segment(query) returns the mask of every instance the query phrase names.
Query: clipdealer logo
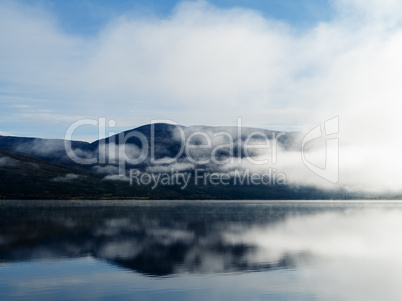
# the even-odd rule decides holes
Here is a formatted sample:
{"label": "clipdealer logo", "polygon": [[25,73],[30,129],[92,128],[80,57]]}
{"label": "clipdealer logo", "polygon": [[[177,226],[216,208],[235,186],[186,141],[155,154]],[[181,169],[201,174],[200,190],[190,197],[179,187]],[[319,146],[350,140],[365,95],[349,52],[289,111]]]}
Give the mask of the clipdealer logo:
{"label": "clipdealer logo", "polygon": [[[304,136],[302,143],[302,150],[301,155],[304,165],[314,173],[320,177],[334,184],[338,183],[339,179],[339,115],[328,120],[322,124],[317,126]],[[325,154],[325,163],[323,168],[314,164],[307,159],[306,156],[307,153],[306,148],[307,143],[314,141],[320,139],[325,140],[325,147],[323,151]]]}

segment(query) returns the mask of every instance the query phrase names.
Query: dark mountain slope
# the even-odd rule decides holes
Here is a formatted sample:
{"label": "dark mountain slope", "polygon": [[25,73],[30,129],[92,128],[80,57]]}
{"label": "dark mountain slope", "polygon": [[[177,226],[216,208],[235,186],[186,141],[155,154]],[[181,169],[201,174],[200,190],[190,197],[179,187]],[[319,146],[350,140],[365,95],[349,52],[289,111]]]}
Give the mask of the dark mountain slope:
{"label": "dark mountain slope", "polygon": [[[264,133],[268,139],[277,138],[278,145],[287,150],[295,150],[300,148],[299,133],[291,132],[280,134],[280,132],[254,128],[241,128],[241,134],[237,127],[225,127],[193,126],[187,127],[179,125],[174,125],[162,123],[141,126],[112,136],[105,139],[98,140],[91,143],[80,141],[70,141],[72,149],[77,156],[81,158],[99,158],[99,146],[105,145],[106,153],[110,144],[134,146],[141,152],[145,146],[148,148],[147,157],[150,158],[152,154],[154,159],[161,159],[167,157],[175,157],[179,154],[178,159],[185,159],[186,155],[182,150],[191,135],[196,132],[200,132],[204,133],[211,138],[212,144],[218,139],[215,135],[221,132],[229,133],[234,145],[238,144],[239,136],[242,144],[253,133]],[[36,157],[50,162],[83,169],[90,169],[91,166],[79,164],[71,159],[67,154],[65,147],[65,140],[61,139],[50,139],[32,138],[0,136],[0,149],[9,151],[20,154]],[[190,139],[191,144],[204,144],[202,137],[198,135]],[[242,149],[235,148],[233,155],[236,156],[240,155],[245,156]],[[219,155],[229,155],[222,150]],[[254,138],[261,139],[257,134]]]}

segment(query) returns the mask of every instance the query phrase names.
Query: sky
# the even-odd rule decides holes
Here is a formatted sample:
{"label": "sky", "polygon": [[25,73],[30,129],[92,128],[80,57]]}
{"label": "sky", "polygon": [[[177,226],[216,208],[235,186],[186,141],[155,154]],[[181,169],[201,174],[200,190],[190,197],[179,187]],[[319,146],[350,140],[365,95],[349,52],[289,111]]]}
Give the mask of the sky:
{"label": "sky", "polygon": [[[200,124],[213,125],[236,125],[238,117],[242,117],[245,125],[279,129],[296,129],[301,124],[284,115],[278,105],[269,103],[278,101],[269,91],[277,71],[269,69],[276,58],[283,60],[279,49],[272,51],[276,43],[287,44],[280,38],[281,32],[294,34],[314,27],[320,22],[330,19],[333,9],[332,5],[322,0],[293,1],[219,0],[207,2],[202,1],[142,0],[121,1],[89,0],[54,1],[50,0],[29,1],[25,0],[16,1],[0,0],[0,37],[3,45],[0,50],[0,102],[1,110],[0,133],[21,136],[62,138],[71,123],[82,118],[116,120],[116,126],[109,131],[119,131],[149,123],[153,120],[170,120],[186,125]],[[96,140],[97,129],[82,127],[77,139]],[[253,108],[244,115],[243,104],[255,101]],[[250,74],[255,69],[257,83]],[[256,118],[251,112],[257,112],[260,117]]]}
{"label": "sky", "polygon": [[[167,18],[172,15],[178,4],[183,1],[171,0],[121,0],[117,1],[103,0],[74,0],[66,1],[40,0],[35,2],[36,6],[46,11],[55,17],[59,26],[66,33],[91,36],[101,31],[103,27],[112,20],[123,15],[130,16],[134,18],[148,18],[152,17],[163,18]],[[298,26],[305,26],[312,25],[318,21],[329,19],[332,10],[327,0],[307,0],[303,1],[281,0],[215,0],[207,2],[217,7],[224,9],[229,9],[234,7],[254,10],[265,17],[285,21]],[[33,1],[25,0],[21,0],[17,2],[19,3],[32,6]]]}
{"label": "sky", "polygon": [[[209,1],[137,0],[127,1],[86,0],[56,1],[0,0],[0,134],[44,138],[64,138],[69,126],[80,119],[96,121],[103,117],[109,123],[106,135],[154,122],[176,122],[183,125],[235,126],[241,117],[242,125],[268,129],[306,132],[329,120],[339,120],[340,162],[341,177],[344,187],[399,191],[402,172],[400,167],[402,92],[402,16],[402,2],[397,0],[308,0],[302,1],[280,0],[223,0]],[[87,125],[76,131],[72,139],[92,141],[98,138],[98,128]],[[293,161],[300,160],[300,153],[283,160],[287,168],[293,168]],[[295,172],[295,181],[306,182],[306,175]]]}
{"label": "sky", "polygon": [[[236,125],[238,116],[242,118],[243,125],[279,130],[305,130],[338,115],[347,133],[344,141],[354,141],[357,136],[365,142],[385,133],[394,139],[388,128],[398,128],[400,87],[399,82],[402,61],[399,54],[402,47],[401,19],[397,13],[402,5],[396,0],[375,1],[371,0],[308,0],[304,1],[278,0],[223,0],[209,1],[137,0],[127,1],[86,0],[58,1],[0,0],[0,133],[21,136],[63,138],[68,127],[75,121],[87,118],[97,120],[102,117],[115,121],[116,126],[107,130],[116,132],[132,128],[158,120],[169,120],[185,125]],[[96,140],[97,129],[82,127],[75,139]],[[368,135],[368,126],[373,127]]]}

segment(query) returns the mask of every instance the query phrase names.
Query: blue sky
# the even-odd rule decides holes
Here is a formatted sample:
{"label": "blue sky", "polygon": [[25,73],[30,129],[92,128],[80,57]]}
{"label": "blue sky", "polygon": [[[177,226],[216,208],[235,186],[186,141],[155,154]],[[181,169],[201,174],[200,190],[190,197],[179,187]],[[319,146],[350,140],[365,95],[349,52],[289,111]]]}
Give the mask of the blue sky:
{"label": "blue sky", "polygon": [[[336,116],[343,116],[343,126],[349,125],[359,133],[373,120],[368,117],[374,110],[381,121],[395,122],[395,100],[402,94],[397,81],[400,61],[401,18],[397,12],[402,9],[402,4],[396,0],[377,1],[373,0],[307,0],[303,1],[277,0],[155,1],[127,1],[86,0],[56,1],[0,0],[0,123],[0,133],[21,136],[52,137],[63,138],[69,126],[77,120],[105,118],[116,121],[116,127],[108,129],[118,132],[158,120],[168,120],[187,125],[237,125],[237,117],[242,117],[244,125],[271,129],[302,130]],[[76,139],[93,140],[97,138],[97,128],[87,126],[77,131]],[[376,126],[380,132],[395,126],[381,122]]]}
{"label": "blue sky", "polygon": [[[28,49],[22,52],[22,47],[30,48],[29,43],[25,46],[23,40],[28,39],[40,49],[50,45],[52,39],[71,40],[63,42],[70,46],[73,51],[79,52],[84,48],[91,48],[90,44],[96,44],[100,37],[111,24],[123,18],[134,20],[165,20],[173,18],[182,2],[170,0],[123,0],[119,1],[93,0],[77,0],[65,1],[43,0],[37,1],[19,0],[19,1],[2,1],[3,13],[19,14],[19,18],[13,22],[24,27],[24,23],[38,25],[38,43],[35,43],[36,34],[27,32],[25,37],[24,28],[20,29],[18,38],[13,40],[18,50],[13,56],[6,52],[3,60],[8,64],[19,61],[19,54],[23,59],[28,57],[25,66],[17,68],[10,67],[16,79],[10,80],[7,71],[3,70],[3,76],[0,82],[0,97],[2,104],[2,118],[0,122],[0,132],[23,136],[57,137],[61,138],[71,122],[82,117],[98,118],[97,114],[79,114],[91,111],[91,105],[77,106],[68,95],[71,91],[60,89],[47,85],[37,84],[24,80],[25,69],[31,69],[33,78],[42,72],[41,64],[47,64],[46,57],[30,54]],[[264,1],[250,0],[217,0],[208,2],[211,7],[224,11],[236,8],[243,10],[252,10],[255,16],[268,20],[280,21],[298,31],[314,26],[320,22],[330,19],[333,10],[327,1],[319,0],[294,1],[286,0],[268,0]],[[152,106],[143,108],[141,102],[133,102],[136,111],[147,110],[147,118],[160,118],[160,113],[153,116],[150,112],[154,106],[167,112],[162,118],[177,118],[169,115],[169,110],[176,110],[170,105],[160,101]],[[117,131],[147,123],[147,119],[142,118],[137,122],[134,115],[132,124],[129,122],[119,123],[119,113],[107,117],[103,110],[101,116],[117,121]],[[96,129],[82,127],[80,139],[92,139]],[[69,63],[69,52],[48,61],[54,60],[65,68]],[[218,125],[236,122],[239,113],[234,113],[230,120],[216,120],[212,123]],[[290,127],[287,123],[269,122],[265,124],[253,124],[268,127]],[[81,102],[85,102],[85,92],[71,93],[71,98],[81,98]],[[203,121],[201,116],[195,119],[197,123],[211,123],[211,119]],[[178,122],[189,124],[192,117],[187,120],[174,119]],[[69,45],[72,40],[78,40],[73,42],[82,45],[74,46]],[[53,49],[44,50],[52,52],[58,51],[58,45]],[[49,30],[47,38],[42,29]],[[64,118],[66,112],[73,116]],[[128,109],[121,105],[122,112]],[[62,87],[66,79],[60,80]],[[34,113],[39,118],[31,118]],[[40,41],[40,39],[49,39],[50,41]],[[49,70],[50,75],[56,71]],[[196,0],[187,3],[198,3]],[[82,54],[71,54],[78,57]]]}
{"label": "blue sky", "polygon": [[[90,35],[95,34],[113,18],[126,14],[136,16],[149,16],[168,17],[172,12],[180,1],[174,0],[119,0],[115,1],[105,0],[73,0],[65,1],[45,0],[35,1],[35,6],[39,6],[43,9],[48,11],[57,18],[60,25],[66,32],[82,35]],[[302,1],[292,0],[216,0],[208,2],[218,7],[225,8],[240,7],[255,10],[268,18],[272,18],[285,21],[298,26],[310,26],[320,21],[329,19],[333,11],[331,6],[328,0],[306,0]],[[27,0],[21,0],[20,2],[31,6],[34,2]]]}

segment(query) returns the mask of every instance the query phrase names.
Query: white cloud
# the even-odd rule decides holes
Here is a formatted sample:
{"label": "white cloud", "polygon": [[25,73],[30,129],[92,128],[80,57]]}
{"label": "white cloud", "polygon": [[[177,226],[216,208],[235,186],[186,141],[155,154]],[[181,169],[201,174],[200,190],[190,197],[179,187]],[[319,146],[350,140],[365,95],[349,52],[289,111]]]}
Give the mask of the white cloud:
{"label": "white cloud", "polygon": [[195,166],[193,165],[195,164],[187,163],[181,163],[177,162],[169,165],[156,165],[147,167],[147,172],[152,173],[168,173],[173,171],[176,172],[186,171],[193,170]]}
{"label": "white cloud", "polygon": [[0,156],[0,167],[12,167],[16,166],[19,162],[19,161],[10,157],[4,156]]}
{"label": "white cloud", "polygon": [[114,181],[129,181],[129,178],[126,176],[121,176],[117,174],[113,175],[109,175],[103,178],[103,180]]}
{"label": "white cloud", "polygon": [[74,174],[70,173],[63,176],[59,176],[51,179],[51,181],[56,182],[70,182],[70,181],[78,179],[81,176]]}
{"label": "white cloud", "polygon": [[[204,2],[182,2],[171,16],[164,19],[125,17],[112,20],[96,37],[86,40],[63,33],[52,16],[40,10],[7,2],[0,4],[0,34],[3,46],[0,50],[0,80],[10,89],[38,96],[18,105],[32,105],[36,110],[47,109],[40,116],[47,119],[67,121],[78,112],[93,117],[104,116],[115,119],[117,123],[137,125],[148,122],[154,118],[170,119],[186,124],[234,124],[237,116],[242,116],[245,125],[283,124],[288,125],[314,125],[339,114],[341,125],[341,179],[355,187],[366,187],[382,189],[399,189],[398,180],[402,174],[396,163],[402,143],[398,137],[402,122],[400,117],[402,90],[399,80],[402,76],[402,28],[399,14],[402,4],[396,0],[377,1],[349,0],[333,0],[335,11],[333,19],[300,32],[285,23],[263,18],[258,12],[242,9],[220,9]],[[26,106],[14,110],[26,111]]]}
{"label": "white cloud", "polygon": [[14,136],[14,135],[8,132],[2,131],[0,131],[0,136]]}

